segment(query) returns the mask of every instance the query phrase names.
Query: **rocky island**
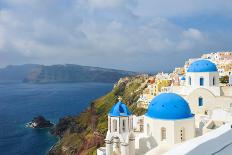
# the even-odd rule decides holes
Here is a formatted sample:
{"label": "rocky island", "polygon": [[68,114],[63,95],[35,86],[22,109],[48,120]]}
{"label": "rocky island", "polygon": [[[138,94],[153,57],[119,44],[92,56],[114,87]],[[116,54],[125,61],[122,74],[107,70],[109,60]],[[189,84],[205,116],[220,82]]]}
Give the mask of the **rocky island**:
{"label": "rocky island", "polygon": [[26,124],[28,125],[25,126],[32,128],[40,129],[43,128],[49,128],[55,125],[52,123],[48,120],[47,120],[42,116],[36,116],[38,117],[34,117],[32,121]]}

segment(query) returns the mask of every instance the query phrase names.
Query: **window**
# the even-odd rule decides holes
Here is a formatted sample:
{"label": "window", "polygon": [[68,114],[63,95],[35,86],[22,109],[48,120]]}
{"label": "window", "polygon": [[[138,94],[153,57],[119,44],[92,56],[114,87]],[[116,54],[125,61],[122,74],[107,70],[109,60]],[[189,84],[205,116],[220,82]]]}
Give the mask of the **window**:
{"label": "window", "polygon": [[117,120],[113,120],[113,131],[116,132],[117,132]]}
{"label": "window", "polygon": [[191,77],[189,77],[189,85],[191,85]]}
{"label": "window", "polygon": [[166,140],[166,128],[162,127],[161,130],[161,141]]}
{"label": "window", "polygon": [[201,77],[200,80],[200,86],[203,86],[204,84],[204,78]]}
{"label": "window", "polygon": [[215,85],[215,77],[213,77],[213,85]]}
{"label": "window", "polygon": [[124,133],[125,131],[125,123],[126,125],[125,120],[123,120],[123,122],[122,129]]}
{"label": "window", "polygon": [[203,98],[201,97],[199,97],[198,101],[198,105],[201,106],[203,106]]}
{"label": "window", "polygon": [[147,135],[151,134],[150,133],[150,127],[148,123],[147,125]]}
{"label": "window", "polygon": [[180,133],[180,138],[181,142],[185,141],[185,135],[184,128],[181,128]]}

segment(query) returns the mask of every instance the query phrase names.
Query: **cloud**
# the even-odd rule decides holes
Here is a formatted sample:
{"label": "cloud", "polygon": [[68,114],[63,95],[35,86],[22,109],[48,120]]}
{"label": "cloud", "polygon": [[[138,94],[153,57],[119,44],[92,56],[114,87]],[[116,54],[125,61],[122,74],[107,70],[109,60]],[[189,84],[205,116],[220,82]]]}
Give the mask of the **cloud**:
{"label": "cloud", "polygon": [[[225,45],[225,41],[231,41],[231,28],[227,28],[227,33],[223,35],[225,31],[218,31],[216,35],[221,37],[221,40],[217,41],[215,34],[215,29],[211,30],[206,30],[212,25],[204,25],[206,29],[200,26],[185,26],[174,21],[177,17],[180,20],[195,16],[198,18],[199,14],[221,14],[225,15],[232,12],[230,7],[231,3],[227,0],[211,3],[189,0],[188,3],[183,0],[178,0],[174,2],[161,1],[135,0],[73,0],[69,1],[59,0],[49,0],[42,3],[38,0],[33,0],[29,1],[23,0],[4,0],[4,6],[0,11],[0,57],[8,57],[7,61],[1,61],[0,65],[5,65],[13,63],[43,63],[47,64],[62,63],[72,63],[112,68],[116,68],[132,70],[159,70],[165,68],[183,64],[184,59],[201,54],[205,50],[214,50],[224,46],[230,49],[230,45]],[[220,27],[224,23],[216,23]]]}
{"label": "cloud", "polygon": [[4,45],[3,35],[0,33],[0,49],[3,49]]}
{"label": "cloud", "polygon": [[189,30],[183,32],[183,36],[187,38],[190,38],[195,40],[200,41],[204,40],[203,34],[197,29],[191,28],[187,29]]}
{"label": "cloud", "polygon": [[121,6],[123,4],[124,0],[88,0],[88,2],[90,6],[96,8],[94,7],[98,8],[102,8],[115,7]]}
{"label": "cloud", "polygon": [[201,31],[197,29],[191,28],[188,29],[182,32],[182,39],[177,46],[177,49],[181,51],[186,50],[190,50],[196,48],[198,46],[202,47],[202,46],[206,45],[207,40],[208,40]]}
{"label": "cloud", "polygon": [[196,15],[214,14],[218,14],[229,15],[228,13],[232,11],[232,2],[229,0],[213,0],[215,1],[207,0],[202,1],[200,0],[177,0],[173,1],[167,0],[152,0],[154,1],[146,0],[138,0],[138,4],[136,9],[136,13],[142,16],[146,16],[150,17],[154,16],[171,17],[186,17]]}

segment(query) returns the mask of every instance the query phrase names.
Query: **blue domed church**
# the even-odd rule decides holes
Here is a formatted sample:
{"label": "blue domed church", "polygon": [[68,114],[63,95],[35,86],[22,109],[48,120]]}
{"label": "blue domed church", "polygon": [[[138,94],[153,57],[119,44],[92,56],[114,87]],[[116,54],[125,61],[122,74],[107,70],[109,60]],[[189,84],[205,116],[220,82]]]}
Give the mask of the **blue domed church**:
{"label": "blue domed church", "polygon": [[232,101],[230,96],[231,94],[231,90],[226,87],[220,85],[219,78],[219,73],[216,64],[215,65],[212,61],[205,59],[200,59],[191,63],[189,67],[186,69],[185,82],[184,86],[181,86],[179,90],[173,90],[172,92],[178,93],[180,95],[185,98],[188,102],[190,107],[194,114],[198,114],[211,116],[215,110],[216,109],[221,108],[230,113],[232,106]]}
{"label": "blue domed church", "polygon": [[154,149],[158,146],[163,146],[161,145],[169,146],[186,141],[195,137],[195,122],[194,115],[192,114],[189,106],[185,99],[178,95],[174,93],[162,93],[154,98],[150,104],[144,117],[144,132],[138,137],[135,136],[133,124],[133,117],[127,106],[119,100],[111,109],[108,114],[108,128],[107,135],[105,141],[105,153],[103,153],[98,149],[99,155],[104,155],[102,154],[111,155],[127,155],[144,154],[144,153]]}
{"label": "blue domed church", "polygon": [[198,88],[204,88],[209,90],[216,96],[220,96],[221,92],[220,93],[219,78],[219,74],[217,68],[215,64],[209,60],[203,59],[201,59],[194,62],[188,67],[186,75],[186,83],[187,89],[183,92],[185,92],[188,94]]}
{"label": "blue domed church", "polygon": [[159,145],[163,144],[167,145],[171,145],[182,142],[195,137],[195,121],[194,116],[191,112],[190,108],[186,100],[180,96],[174,93],[162,93],[154,98],[150,104],[144,118],[144,124],[145,134],[154,138],[155,142]]}

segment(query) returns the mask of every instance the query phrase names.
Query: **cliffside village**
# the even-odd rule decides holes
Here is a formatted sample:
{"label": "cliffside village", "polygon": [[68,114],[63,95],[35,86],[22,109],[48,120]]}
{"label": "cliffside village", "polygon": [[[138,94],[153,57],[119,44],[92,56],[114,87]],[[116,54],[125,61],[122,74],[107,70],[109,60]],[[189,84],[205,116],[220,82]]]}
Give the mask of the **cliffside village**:
{"label": "cliffside village", "polygon": [[219,152],[226,148],[232,151],[232,72],[232,52],[218,52],[216,53],[204,54],[200,58],[190,59],[186,61],[184,67],[177,68],[171,73],[159,73],[154,76],[147,76],[146,87],[137,102],[137,106],[147,109],[146,113],[141,116],[137,116],[133,115],[125,104],[120,99],[111,109],[108,114],[108,129],[105,141],[105,147],[102,147],[97,150],[97,155],[159,155],[164,154],[168,155],[201,154],[214,154]]}
{"label": "cliffside village", "polygon": [[225,78],[225,80],[228,80],[228,83],[226,84],[221,83],[221,85],[232,85],[232,52],[218,52],[216,53],[204,54],[199,58],[192,58],[186,61],[183,67],[176,67],[172,73],[164,73],[162,72],[158,73],[154,76],[147,76],[148,80],[146,81],[147,87],[141,95],[138,101],[137,106],[140,107],[147,109],[149,104],[154,97],[159,94],[163,92],[169,92],[172,87],[179,86],[184,86],[186,82],[186,73],[189,66],[189,65],[195,61],[202,59],[206,59],[211,61],[216,64],[218,71],[219,75],[222,79]]}

